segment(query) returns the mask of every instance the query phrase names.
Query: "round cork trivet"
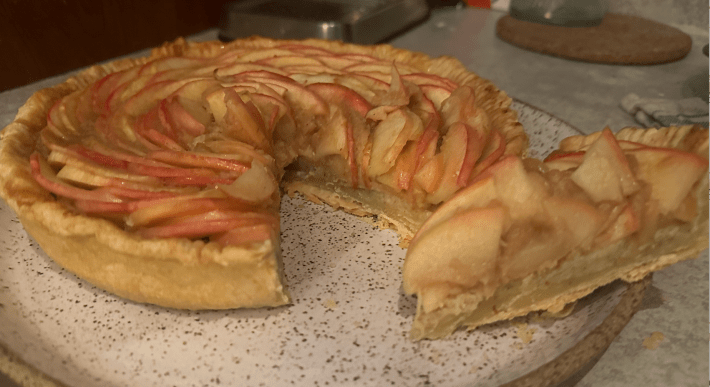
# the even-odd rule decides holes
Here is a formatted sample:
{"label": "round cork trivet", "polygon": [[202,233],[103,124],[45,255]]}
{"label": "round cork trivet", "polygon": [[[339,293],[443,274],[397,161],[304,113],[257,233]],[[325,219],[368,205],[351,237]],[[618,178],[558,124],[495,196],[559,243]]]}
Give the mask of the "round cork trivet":
{"label": "round cork trivet", "polygon": [[498,20],[496,31],[499,38],[516,46],[533,51],[573,60],[598,63],[626,65],[643,65],[665,63],[679,60],[686,56],[691,49],[692,41],[690,36],[677,29],[664,24],[635,16],[615,14],[606,14],[599,25],[592,27],[567,27],[541,24],[519,20],[507,14]]}
{"label": "round cork trivet", "polygon": [[[560,386],[583,367],[591,365],[603,354],[611,343],[620,333],[634,315],[640,308],[645,291],[652,279],[652,273],[640,281],[629,284],[618,303],[604,321],[578,343],[553,360],[538,369],[500,387],[535,387]],[[68,387],[60,382],[42,373],[32,366],[25,362],[0,343],[0,371],[22,387]]]}

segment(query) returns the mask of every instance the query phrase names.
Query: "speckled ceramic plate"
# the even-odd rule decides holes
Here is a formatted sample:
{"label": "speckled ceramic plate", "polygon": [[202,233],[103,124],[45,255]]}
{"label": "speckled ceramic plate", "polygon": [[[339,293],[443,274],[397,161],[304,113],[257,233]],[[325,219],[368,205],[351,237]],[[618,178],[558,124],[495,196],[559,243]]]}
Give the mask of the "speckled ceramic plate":
{"label": "speckled ceramic plate", "polygon": [[[348,215],[297,199],[283,198],[282,231],[285,271],[294,302],[293,306],[255,310],[211,311],[180,311],[128,302],[98,289],[57,266],[26,233],[10,209],[0,204],[0,337],[6,362],[18,360],[61,384],[72,386],[236,386],[337,385],[380,386],[386,385],[495,386],[515,380],[542,367],[574,347],[603,322],[622,299],[628,285],[616,282],[578,303],[572,314],[563,319],[528,318],[486,326],[472,332],[459,332],[445,340],[413,342],[406,338],[414,315],[416,299],[402,294],[399,271],[405,254],[393,232],[379,230]],[[555,148],[561,138],[578,133],[569,125],[522,102],[513,104],[531,138],[531,156],[541,156]]]}

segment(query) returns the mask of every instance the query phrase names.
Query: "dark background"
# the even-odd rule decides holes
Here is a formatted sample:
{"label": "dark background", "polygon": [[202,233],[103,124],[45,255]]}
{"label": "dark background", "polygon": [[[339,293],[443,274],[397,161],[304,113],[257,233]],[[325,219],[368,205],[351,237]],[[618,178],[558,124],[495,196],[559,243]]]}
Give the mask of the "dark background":
{"label": "dark background", "polygon": [[0,87],[2,91],[37,81],[45,78],[170,41],[178,37],[196,33],[217,26],[226,0],[15,0],[0,0]]}

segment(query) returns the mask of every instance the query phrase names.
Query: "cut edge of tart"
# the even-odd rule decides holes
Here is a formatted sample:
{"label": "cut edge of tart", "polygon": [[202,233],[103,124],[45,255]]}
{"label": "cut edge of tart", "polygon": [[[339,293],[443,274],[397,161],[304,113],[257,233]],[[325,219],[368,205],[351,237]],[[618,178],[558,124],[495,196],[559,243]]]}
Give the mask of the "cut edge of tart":
{"label": "cut edge of tart", "polygon": [[[543,161],[510,157],[503,159],[481,174],[479,179],[440,207],[421,228],[410,244],[402,271],[405,292],[418,295],[417,311],[411,333],[413,340],[443,338],[461,327],[471,328],[540,311],[559,313],[569,304],[616,280],[636,283],[650,273],[681,261],[694,258],[708,246],[708,129],[695,126],[654,129],[625,128],[615,135],[608,129],[586,136],[573,136],[562,141],[560,147]],[[460,235],[473,233],[479,237],[456,244],[449,243]]]}
{"label": "cut edge of tart", "polygon": [[[92,67],[56,86],[36,92],[19,111],[14,121],[2,131],[0,146],[0,194],[15,212],[26,229],[52,259],[71,272],[99,287],[130,300],[181,309],[220,309],[285,305],[290,302],[281,264],[278,225],[269,232],[262,229],[254,241],[221,244],[197,238],[164,237],[152,238],[144,237],[161,230],[132,229],[132,222],[118,222],[109,216],[103,217],[87,216],[82,208],[97,212],[93,195],[83,202],[83,207],[56,194],[64,189],[62,183],[54,194],[44,188],[57,183],[57,172],[47,166],[76,150],[63,143],[64,133],[50,128],[48,136],[58,138],[51,150],[42,140],[44,128],[60,124],[51,122],[53,118],[72,130],[84,124],[77,121],[77,105],[72,102],[59,103],[63,98],[86,90],[118,73],[150,65],[153,61],[165,58],[214,58],[221,55],[254,55],[288,45],[315,52],[322,49],[340,53],[344,56],[377,58],[396,63],[403,63],[424,73],[431,73],[472,89],[477,109],[482,109],[504,147],[504,154],[522,155],[527,147],[527,138],[510,105],[511,99],[489,82],[471,73],[457,60],[447,57],[435,58],[385,45],[367,47],[319,40],[295,41],[278,41],[256,37],[225,44],[219,42],[189,43],[181,39],[153,50],[150,57],[120,60]],[[393,217],[384,225],[397,229],[405,245],[430,211],[423,208],[411,222],[399,222]],[[357,209],[351,206],[352,201],[327,200],[328,204],[345,208],[359,215],[384,215],[388,201]],[[317,184],[303,177],[300,186],[291,180],[285,188],[290,192],[299,191],[313,200]],[[318,164],[297,172],[313,178],[325,171]],[[109,110],[116,96],[125,91],[114,91],[99,102]],[[153,144],[164,140],[170,147],[176,144],[151,131]],[[356,194],[361,190],[349,188],[347,181],[341,180],[334,185]],[[275,153],[277,167],[273,175],[280,179],[280,168],[291,161],[282,162]],[[139,104],[125,109],[137,109],[141,117],[150,117]],[[449,115],[455,115],[461,107],[451,104]],[[222,79],[230,75],[214,72],[207,75]],[[152,119],[165,119],[159,109]],[[269,211],[278,211],[278,203],[271,203]],[[308,74],[309,69],[305,61],[299,68]],[[211,191],[228,192],[219,185]],[[169,159],[170,153],[161,154],[160,160]],[[272,88],[280,87],[278,78]],[[229,100],[225,95],[218,104]]]}

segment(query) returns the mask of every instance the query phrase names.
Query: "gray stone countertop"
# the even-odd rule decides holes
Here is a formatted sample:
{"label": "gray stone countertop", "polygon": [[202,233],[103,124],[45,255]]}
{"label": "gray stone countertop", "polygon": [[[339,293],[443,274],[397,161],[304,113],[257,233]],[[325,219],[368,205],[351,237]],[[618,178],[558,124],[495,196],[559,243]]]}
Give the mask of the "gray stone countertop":
{"label": "gray stone countertop", "polygon": [[[586,133],[599,130],[607,126],[616,131],[624,127],[636,125],[632,117],[619,107],[619,100],[632,91],[642,97],[678,99],[707,94],[708,58],[702,54],[702,47],[709,42],[706,30],[688,26],[675,26],[692,36],[693,46],[688,56],[678,62],[649,66],[619,66],[576,62],[544,55],[517,48],[495,37],[495,25],[502,12],[460,7],[435,10],[426,22],[390,41],[393,46],[423,52],[432,56],[449,55],[457,58],[471,70],[490,80],[512,97],[532,105],[557,117]],[[709,376],[708,339],[708,255],[707,250],[697,259],[678,264],[656,273],[640,310],[600,358],[595,360],[563,385],[569,386],[663,386],[704,386]],[[0,93],[0,128],[10,123],[20,106],[34,91],[57,84],[71,74],[66,74]],[[643,341],[655,332],[660,332],[664,337],[657,349],[647,349]],[[192,36],[193,40],[215,39],[218,31],[211,30]]]}

